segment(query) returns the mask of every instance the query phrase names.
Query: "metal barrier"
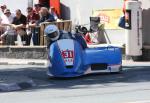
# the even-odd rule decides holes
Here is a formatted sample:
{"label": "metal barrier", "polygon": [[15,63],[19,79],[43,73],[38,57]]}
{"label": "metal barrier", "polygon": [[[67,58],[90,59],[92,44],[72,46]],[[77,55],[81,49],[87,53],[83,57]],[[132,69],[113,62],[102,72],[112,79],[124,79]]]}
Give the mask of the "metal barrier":
{"label": "metal barrier", "polygon": [[[44,22],[40,24],[41,25],[34,28],[30,29],[32,33],[32,35],[25,35],[21,37],[21,36],[17,35],[16,40],[18,41],[15,41],[15,45],[17,46],[20,45],[18,46],[22,46],[26,43],[23,42],[27,42],[29,43],[25,46],[42,46],[47,45],[46,41],[47,42],[45,35],[44,37],[44,30],[46,26],[52,24],[56,25],[59,29],[60,30],[71,31],[72,24],[71,20],[62,20],[64,21],[54,22]],[[22,38],[22,37],[28,39],[25,41],[20,41]],[[1,41],[3,40],[0,40],[0,45],[7,45]],[[2,34],[0,31],[0,35]],[[18,39],[19,36],[19,40]]]}

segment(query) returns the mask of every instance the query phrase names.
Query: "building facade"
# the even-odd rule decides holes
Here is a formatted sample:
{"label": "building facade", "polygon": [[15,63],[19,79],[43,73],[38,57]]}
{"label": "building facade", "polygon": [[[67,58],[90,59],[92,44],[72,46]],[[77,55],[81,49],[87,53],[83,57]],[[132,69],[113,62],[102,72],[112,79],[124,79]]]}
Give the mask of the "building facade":
{"label": "building facade", "polygon": [[[65,19],[71,19],[74,25],[75,24],[89,24],[89,18],[92,14],[93,9],[94,10],[107,9],[116,9],[120,8],[121,9],[123,5],[123,0],[60,0],[61,4],[61,10],[62,18]],[[143,32],[143,44],[148,45],[150,44],[149,37],[150,39],[150,25],[149,21],[150,15],[150,0],[140,0],[142,3],[142,16],[143,28],[142,26]],[[8,8],[13,12],[17,9],[21,9],[22,13],[26,15],[26,8],[29,6],[34,6],[32,5],[40,0],[0,0],[0,5],[4,5],[3,4],[7,5]],[[125,30],[120,30],[118,29],[114,30],[108,29],[110,30],[106,30],[109,37],[112,43],[119,44],[124,44],[125,42]]]}

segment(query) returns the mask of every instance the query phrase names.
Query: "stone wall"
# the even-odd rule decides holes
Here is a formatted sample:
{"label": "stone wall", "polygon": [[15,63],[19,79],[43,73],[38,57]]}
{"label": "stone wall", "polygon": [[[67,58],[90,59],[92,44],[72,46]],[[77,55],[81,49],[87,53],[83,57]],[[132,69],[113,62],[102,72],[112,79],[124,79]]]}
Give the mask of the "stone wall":
{"label": "stone wall", "polygon": [[[0,49],[0,58],[7,58],[22,59],[47,59],[47,50],[46,46],[36,46],[32,47],[28,46],[19,47],[15,46],[1,46]],[[142,61],[149,61],[150,59],[150,46],[144,46],[143,50]],[[133,59],[129,56],[126,56],[125,53],[125,48],[121,48],[122,50],[122,59],[125,60],[130,60]]]}
{"label": "stone wall", "polygon": [[0,47],[0,58],[9,58],[24,59],[46,59],[47,57],[47,50],[45,46],[36,46],[32,47],[26,46],[28,47],[24,46],[22,47],[14,46],[4,46]]}

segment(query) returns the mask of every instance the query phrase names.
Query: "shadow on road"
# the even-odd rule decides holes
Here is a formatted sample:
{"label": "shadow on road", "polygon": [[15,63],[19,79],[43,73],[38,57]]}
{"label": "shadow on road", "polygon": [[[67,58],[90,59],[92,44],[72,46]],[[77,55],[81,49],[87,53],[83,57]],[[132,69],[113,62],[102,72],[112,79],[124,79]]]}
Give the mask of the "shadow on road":
{"label": "shadow on road", "polygon": [[95,84],[105,85],[109,86],[110,83],[128,83],[145,82],[150,82],[150,66],[124,66],[123,69],[123,73],[117,74],[93,74],[80,77],[76,78],[65,79],[55,78],[49,78],[46,74],[46,68],[44,67],[32,67],[22,68],[18,68],[11,70],[13,69],[2,69],[0,70],[0,74],[1,76],[5,76],[7,75],[8,77],[14,75],[18,76],[19,79],[19,76],[25,76],[33,80],[36,85],[35,87],[29,89],[29,91],[41,89],[74,89],[83,88],[87,88],[91,85],[97,85]]}

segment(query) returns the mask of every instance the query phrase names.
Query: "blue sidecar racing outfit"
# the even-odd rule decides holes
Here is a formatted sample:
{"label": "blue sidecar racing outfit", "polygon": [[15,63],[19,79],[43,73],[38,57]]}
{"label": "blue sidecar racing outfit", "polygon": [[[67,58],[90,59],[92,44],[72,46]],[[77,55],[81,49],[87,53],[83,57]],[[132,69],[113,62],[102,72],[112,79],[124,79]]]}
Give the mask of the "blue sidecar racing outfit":
{"label": "blue sidecar racing outfit", "polygon": [[86,43],[83,37],[79,34],[73,34],[69,32],[63,31],[59,31],[60,33],[59,38],[58,36],[57,40],[53,41],[49,39],[48,49],[48,58],[49,56],[48,62],[49,60],[48,66],[48,70],[47,74],[50,76],[59,77],[75,77],[80,76],[91,73],[108,72],[106,73],[116,72],[120,72],[122,69],[122,57],[120,48],[115,46],[108,45],[100,47],[92,48],[88,48]]}

